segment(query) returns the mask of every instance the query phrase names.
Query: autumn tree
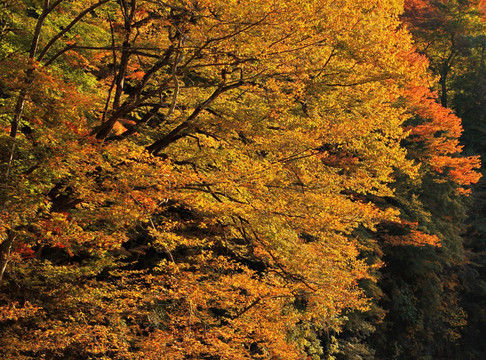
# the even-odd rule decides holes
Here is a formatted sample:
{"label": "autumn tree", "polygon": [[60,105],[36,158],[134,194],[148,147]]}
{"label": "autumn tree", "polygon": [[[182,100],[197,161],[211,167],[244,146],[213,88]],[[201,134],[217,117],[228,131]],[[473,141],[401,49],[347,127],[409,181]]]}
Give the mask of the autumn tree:
{"label": "autumn tree", "polygon": [[462,275],[466,261],[462,237],[466,215],[468,200],[457,193],[466,191],[460,187],[467,185],[467,193],[471,192],[470,186],[479,180],[479,158],[461,156],[462,147],[458,142],[462,133],[461,120],[445,107],[458,93],[451,84],[464,69],[461,62],[466,58],[471,38],[481,33],[481,4],[477,2],[431,1],[407,1],[405,5],[404,21],[414,36],[418,51],[427,55],[432,72],[439,76],[439,98],[422,84],[410,87],[405,97],[415,115],[405,123],[410,135],[404,142],[409,158],[421,162],[419,177],[415,179],[399,176],[395,185],[395,197],[391,200],[401,211],[402,221],[382,224],[379,233],[383,242],[383,259],[385,263],[379,284],[382,291],[380,303],[387,313],[372,340],[378,358],[414,359],[431,357],[442,358],[461,358],[460,338],[467,323],[468,316],[461,305]]}
{"label": "autumn tree", "polygon": [[[375,246],[377,238],[362,242],[356,231],[375,232],[378,224],[400,221],[398,208],[383,206],[379,199],[392,198],[397,173],[415,178],[418,156],[432,172],[447,174],[458,186],[474,181],[474,160],[457,160],[454,128],[440,127],[410,95],[411,87],[428,81],[426,59],[415,54],[409,33],[399,25],[400,4],[399,0],[275,2],[201,0],[168,2],[143,0],[70,1],[14,1],[2,8],[0,91],[2,95],[1,222],[1,353],[5,358],[222,359],[317,359],[331,355],[332,349],[323,340],[326,334],[338,331],[345,322],[343,310],[365,310],[370,306],[357,282],[370,278],[377,264],[361,257],[363,248]],[[422,138],[417,125],[415,137],[432,153],[408,158],[402,143],[408,134],[403,124],[415,113],[423,117],[439,140],[429,144],[433,136]]]}

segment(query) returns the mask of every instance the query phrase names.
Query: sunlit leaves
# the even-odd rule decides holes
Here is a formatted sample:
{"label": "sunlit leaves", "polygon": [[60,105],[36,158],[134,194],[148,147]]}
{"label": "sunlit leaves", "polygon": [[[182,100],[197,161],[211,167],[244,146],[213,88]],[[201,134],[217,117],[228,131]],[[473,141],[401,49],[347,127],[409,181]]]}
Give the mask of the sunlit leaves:
{"label": "sunlit leaves", "polygon": [[[425,58],[414,54],[410,36],[399,24],[399,1],[259,1],[175,1],[167,2],[129,0],[121,1],[63,2],[41,23],[38,50],[1,63],[0,90],[6,94],[1,115],[2,167],[8,169],[1,195],[4,244],[12,244],[6,280],[1,286],[17,290],[1,299],[6,314],[16,321],[3,342],[13,344],[5,351],[15,355],[60,358],[72,351],[78,357],[166,359],[298,359],[325,353],[317,342],[319,333],[342,326],[344,309],[366,310],[369,304],[357,282],[371,277],[373,263],[360,258],[360,250],[366,248],[356,231],[374,231],[383,221],[398,221],[399,211],[383,205],[378,199],[395,196],[392,185],[397,173],[415,178],[421,161],[439,172],[452,168],[447,174],[461,185],[474,182],[474,160],[441,162],[460,151],[455,140],[461,130],[455,118],[407,91],[417,84],[428,83]],[[435,244],[435,237],[412,228],[406,245]],[[402,146],[407,137],[428,145],[416,158]],[[36,15],[24,25],[26,33],[33,31],[41,4],[29,4]],[[422,116],[424,123],[404,130],[402,125],[414,115]],[[8,306],[23,299],[33,318]],[[10,46],[23,48],[16,33],[11,33]],[[21,129],[12,135],[8,123]]]}

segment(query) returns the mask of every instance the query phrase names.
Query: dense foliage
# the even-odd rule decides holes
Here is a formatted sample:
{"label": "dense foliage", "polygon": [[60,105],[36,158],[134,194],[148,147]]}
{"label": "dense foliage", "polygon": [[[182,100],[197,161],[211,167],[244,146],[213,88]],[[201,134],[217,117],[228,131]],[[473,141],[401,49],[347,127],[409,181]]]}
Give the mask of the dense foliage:
{"label": "dense foliage", "polygon": [[[460,296],[461,274],[467,271],[462,235],[471,185],[479,181],[479,157],[461,155],[461,121],[447,106],[452,98],[460,116],[477,109],[470,83],[484,64],[480,45],[456,49],[459,39],[483,36],[483,3],[468,1],[407,1],[391,0],[258,0],[191,0],[187,1],[131,0],[12,0],[0,3],[0,356],[6,359],[359,359],[405,359],[455,358],[473,301]],[[430,69],[442,69],[445,58],[449,69],[437,73],[440,93]],[[459,55],[471,63],[454,63]],[[469,326],[472,340],[478,327]]]}

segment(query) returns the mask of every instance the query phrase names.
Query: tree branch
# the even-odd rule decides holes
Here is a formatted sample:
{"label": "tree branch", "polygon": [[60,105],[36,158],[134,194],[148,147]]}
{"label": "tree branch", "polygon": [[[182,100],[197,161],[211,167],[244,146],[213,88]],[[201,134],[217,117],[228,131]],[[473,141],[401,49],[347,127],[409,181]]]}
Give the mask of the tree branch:
{"label": "tree branch", "polygon": [[[77,24],[86,14],[92,11],[98,7],[106,3],[111,0],[102,0],[97,3],[91,6],[83,11],[74,19],[61,31],[50,40],[39,55],[37,59],[40,62],[55,42],[65,34],[71,30],[73,26]],[[58,0],[57,3],[59,3],[63,0]]]}
{"label": "tree branch", "polygon": [[181,138],[184,132],[192,126],[195,120],[202,111],[204,110],[213,102],[223,93],[232,89],[238,88],[244,83],[240,81],[231,85],[224,85],[224,83],[220,84],[210,97],[198,106],[184,122],[183,122],[165,136],[162,139],[158,140],[151,145],[146,148],[148,151],[154,155],[156,155],[162,150],[175,141]]}

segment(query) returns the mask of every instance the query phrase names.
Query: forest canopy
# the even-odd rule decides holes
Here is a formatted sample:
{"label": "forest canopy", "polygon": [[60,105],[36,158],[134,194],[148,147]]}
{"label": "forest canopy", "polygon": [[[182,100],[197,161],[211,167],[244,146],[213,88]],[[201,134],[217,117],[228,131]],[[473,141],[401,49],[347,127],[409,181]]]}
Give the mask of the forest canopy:
{"label": "forest canopy", "polygon": [[[422,299],[409,280],[397,281],[394,271],[406,253],[426,268],[407,268],[424,289],[434,276],[440,327],[445,344],[455,344],[467,319],[456,293],[459,283],[452,266],[465,263],[461,237],[470,188],[480,180],[480,157],[462,155],[460,111],[448,109],[448,96],[458,100],[452,80],[468,72],[452,59],[478,53],[479,45],[466,53],[464,40],[484,33],[484,4],[478,1],[323,0],[186,0],[74,0],[12,0],[0,3],[0,353],[4,359],[351,359],[356,350],[362,358],[392,359],[380,336],[365,340],[372,333],[385,336],[395,325],[405,329],[407,339],[422,337],[417,312],[391,311],[401,306],[417,307]],[[427,351],[399,338],[401,349],[413,348],[414,360]],[[450,57],[441,47],[453,38]],[[439,73],[445,57],[450,68]]]}

